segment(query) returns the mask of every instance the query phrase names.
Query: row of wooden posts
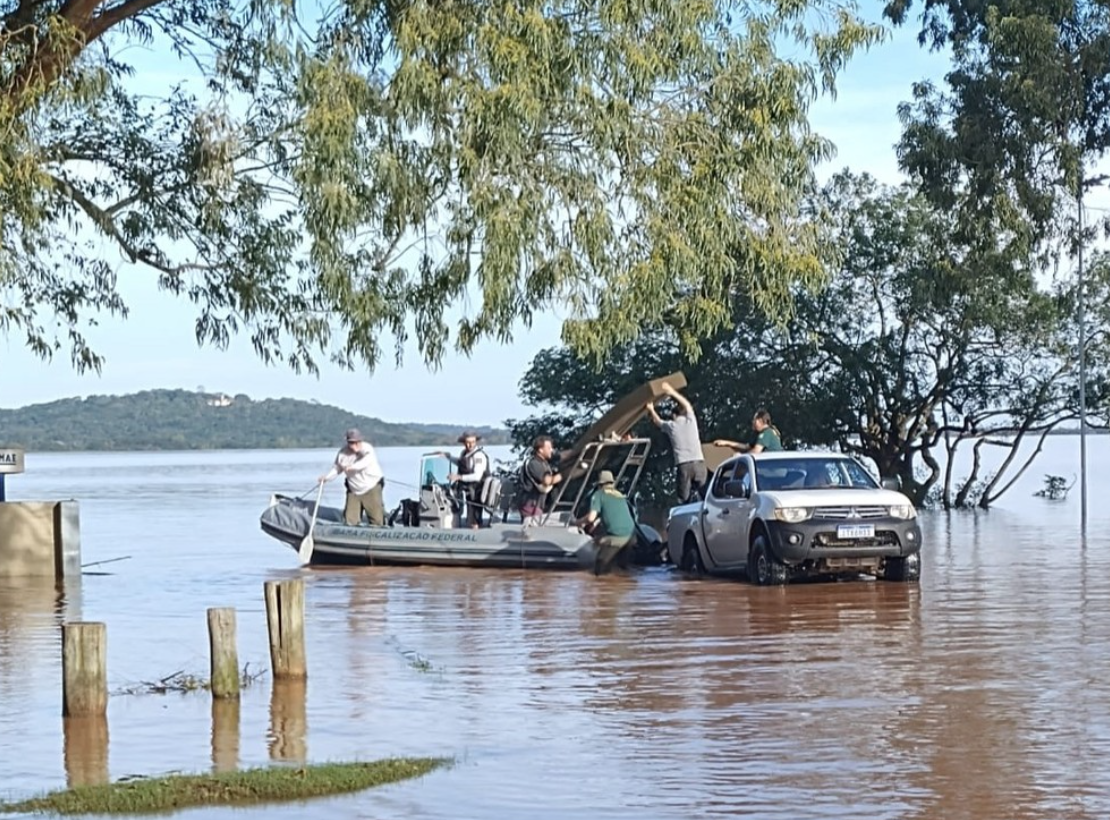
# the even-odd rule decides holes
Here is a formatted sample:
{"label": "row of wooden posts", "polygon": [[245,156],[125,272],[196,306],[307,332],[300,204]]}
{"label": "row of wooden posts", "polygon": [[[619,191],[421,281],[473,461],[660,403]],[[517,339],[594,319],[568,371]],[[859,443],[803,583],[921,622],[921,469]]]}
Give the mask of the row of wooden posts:
{"label": "row of wooden posts", "polygon": [[[106,624],[93,622],[75,622],[62,624],[63,716],[105,715],[108,702]],[[264,585],[272,673],[275,680],[305,678],[307,674],[304,641],[304,582],[300,579],[283,581],[267,581]],[[209,608],[207,612],[210,646],[211,675],[210,682],[212,695],[216,698],[238,698],[240,691],[240,672],[236,642],[236,611],[232,608]]]}

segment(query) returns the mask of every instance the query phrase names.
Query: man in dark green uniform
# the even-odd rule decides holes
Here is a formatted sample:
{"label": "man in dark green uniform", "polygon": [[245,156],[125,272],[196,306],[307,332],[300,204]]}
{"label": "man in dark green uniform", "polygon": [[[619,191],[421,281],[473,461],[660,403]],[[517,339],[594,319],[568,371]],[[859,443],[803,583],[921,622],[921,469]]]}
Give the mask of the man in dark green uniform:
{"label": "man in dark green uniform", "polygon": [[627,568],[634,539],[635,523],[626,498],[616,489],[613,474],[608,470],[602,470],[598,475],[598,486],[590,498],[589,511],[577,522],[579,526],[588,527],[593,524],[593,536],[598,548],[594,570],[596,576],[608,572],[615,561],[623,568]]}
{"label": "man in dark green uniform", "polygon": [[779,451],[783,449],[779,432],[772,423],[770,414],[766,409],[760,408],[755,414],[752,421],[753,436],[748,442],[738,442],[722,439],[718,439],[713,442],[716,446],[727,447],[739,452],[745,452],[758,453],[764,451]]}

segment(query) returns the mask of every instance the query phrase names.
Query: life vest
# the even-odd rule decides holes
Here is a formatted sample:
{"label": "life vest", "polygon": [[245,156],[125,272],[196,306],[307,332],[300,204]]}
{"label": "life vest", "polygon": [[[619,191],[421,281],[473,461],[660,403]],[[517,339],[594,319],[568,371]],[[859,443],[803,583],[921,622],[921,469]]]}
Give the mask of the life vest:
{"label": "life vest", "polygon": [[483,455],[485,463],[485,468],[479,476],[479,481],[490,473],[490,461],[488,455],[485,454],[483,448],[478,447],[471,451],[463,450],[457,461],[458,469],[460,474],[470,475],[475,473],[475,467],[476,457],[479,452]]}

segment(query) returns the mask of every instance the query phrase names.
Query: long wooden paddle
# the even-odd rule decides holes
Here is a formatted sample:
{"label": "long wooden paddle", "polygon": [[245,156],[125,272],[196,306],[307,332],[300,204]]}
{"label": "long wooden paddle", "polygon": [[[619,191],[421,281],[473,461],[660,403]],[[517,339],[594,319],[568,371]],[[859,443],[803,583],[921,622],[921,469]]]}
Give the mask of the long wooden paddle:
{"label": "long wooden paddle", "polygon": [[310,563],[314,548],[313,532],[324,487],[324,482],[320,481],[319,487],[308,531],[306,535],[302,540],[298,549],[298,554],[302,564],[306,564]]}

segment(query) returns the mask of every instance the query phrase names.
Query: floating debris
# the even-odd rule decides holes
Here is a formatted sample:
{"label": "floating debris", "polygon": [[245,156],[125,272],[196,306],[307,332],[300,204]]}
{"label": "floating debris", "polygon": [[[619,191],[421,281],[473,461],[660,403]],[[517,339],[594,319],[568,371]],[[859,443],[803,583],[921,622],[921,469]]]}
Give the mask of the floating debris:
{"label": "floating debris", "polygon": [[[122,687],[112,692],[113,695],[132,695],[155,694],[163,695],[171,692],[184,693],[199,691],[210,691],[211,681],[205,677],[187,673],[183,670],[179,670],[156,681],[142,681]],[[240,675],[240,688],[244,690],[263,677],[267,670],[263,669],[257,672],[251,672],[249,662],[244,665]]]}

